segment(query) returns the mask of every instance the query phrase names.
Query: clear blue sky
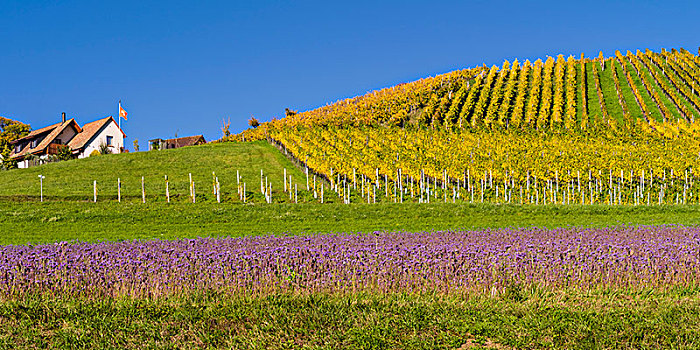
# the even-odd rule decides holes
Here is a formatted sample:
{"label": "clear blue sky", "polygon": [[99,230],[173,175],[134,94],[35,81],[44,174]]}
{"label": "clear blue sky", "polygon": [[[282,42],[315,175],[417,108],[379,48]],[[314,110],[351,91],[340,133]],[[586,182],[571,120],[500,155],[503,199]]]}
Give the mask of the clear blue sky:
{"label": "clear blue sky", "polygon": [[285,107],[304,111],[347,97],[431,75],[482,64],[501,64],[504,59],[535,59],[558,54],[596,56],[600,49],[609,57],[616,50],[683,47],[695,53],[700,45],[700,6],[695,2],[645,1],[543,1],[539,2],[341,1],[296,2],[250,1],[194,2],[99,1],[0,1],[0,115],[41,127],[58,121],[63,110],[82,124],[117,112],[117,103],[120,98],[130,117],[122,126],[128,136],[127,145],[137,138],[143,149],[147,139],[204,134],[207,140],[219,138],[222,119],[231,119],[231,132],[243,130],[252,114],[262,121],[282,115]]}

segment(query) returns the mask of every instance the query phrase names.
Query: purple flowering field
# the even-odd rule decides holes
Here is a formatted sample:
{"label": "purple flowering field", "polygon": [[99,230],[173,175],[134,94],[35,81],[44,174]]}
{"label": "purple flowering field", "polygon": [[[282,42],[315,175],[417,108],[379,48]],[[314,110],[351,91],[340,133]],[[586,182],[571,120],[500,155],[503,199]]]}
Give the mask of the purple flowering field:
{"label": "purple flowering field", "polygon": [[646,226],[585,229],[500,229],[473,231],[448,231],[409,233],[332,234],[303,236],[270,236],[220,239],[207,238],[171,241],[136,241],[91,243],[61,243],[46,245],[0,247],[0,292],[7,297],[19,297],[34,294],[48,294],[56,296],[113,296],[160,297],[199,291],[260,294],[283,292],[415,292],[471,293],[499,291],[511,284],[549,288],[606,288],[695,286],[700,279],[700,228],[677,226]]}

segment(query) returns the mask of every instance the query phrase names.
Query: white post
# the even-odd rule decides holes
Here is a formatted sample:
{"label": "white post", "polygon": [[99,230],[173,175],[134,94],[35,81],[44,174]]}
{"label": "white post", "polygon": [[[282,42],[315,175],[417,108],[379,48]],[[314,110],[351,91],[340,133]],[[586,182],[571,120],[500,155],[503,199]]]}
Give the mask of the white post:
{"label": "white post", "polygon": [[295,184],[294,187],[294,193],[295,199],[295,203],[298,203],[298,199],[297,184]]}
{"label": "white post", "polygon": [[216,188],[217,202],[220,203],[220,184],[217,176],[216,181]]}
{"label": "white post", "polygon": [[243,200],[245,204],[247,202],[246,191],[245,193],[246,189],[246,185],[244,181],[243,186]]}
{"label": "white post", "polygon": [[43,202],[43,179],[46,178],[42,175],[38,175],[38,176],[40,179],[40,202]]}
{"label": "white post", "polygon": [[169,183],[167,175],[165,175],[166,193],[166,198],[168,204],[170,202],[169,187]]}
{"label": "white post", "polygon": [[321,193],[320,197],[322,205],[324,202],[324,185],[322,181],[321,186]]}
{"label": "white post", "polygon": [[353,189],[357,190],[356,183],[356,170],[357,169],[353,168]]}
{"label": "white post", "polygon": [[93,183],[93,200],[96,204],[97,196],[97,189],[96,180],[94,180]]}
{"label": "white post", "polygon": [[306,183],[307,191],[311,190],[310,189],[309,183],[308,166],[305,167],[306,179]]}
{"label": "white post", "polygon": [[141,180],[142,188],[142,203],[144,203],[146,202],[145,195],[145,185],[144,178],[143,175]]}
{"label": "white post", "polygon": [[192,179],[192,175],[193,174],[189,173],[189,177],[190,197],[192,197],[194,196],[193,183]]}
{"label": "white post", "polygon": [[121,202],[121,182],[119,177],[118,180],[118,202]]}
{"label": "white post", "polygon": [[196,203],[196,196],[195,183],[194,180],[191,184],[192,188],[192,203]]}

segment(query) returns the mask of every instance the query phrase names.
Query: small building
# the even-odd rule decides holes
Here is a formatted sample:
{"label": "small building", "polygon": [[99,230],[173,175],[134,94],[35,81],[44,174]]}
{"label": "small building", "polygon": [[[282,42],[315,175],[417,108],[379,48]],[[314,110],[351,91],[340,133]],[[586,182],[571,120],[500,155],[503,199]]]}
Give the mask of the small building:
{"label": "small building", "polygon": [[171,149],[189,146],[201,145],[206,143],[206,141],[202,135],[198,135],[192,136],[178,138],[168,139],[155,139],[149,140],[149,151],[154,150]]}
{"label": "small building", "polygon": [[125,135],[111,116],[86,124],[81,128],[74,118],[66,120],[65,113],[62,113],[62,122],[32,131],[25,137],[10,142],[13,148],[9,158],[18,161],[18,168],[25,168],[43,163],[50,155],[56,155],[61,145],[70,147],[71,152],[75,158],[83,158],[89,156],[93,150],[98,150],[101,144],[107,145],[113,153],[124,153],[124,141]]}

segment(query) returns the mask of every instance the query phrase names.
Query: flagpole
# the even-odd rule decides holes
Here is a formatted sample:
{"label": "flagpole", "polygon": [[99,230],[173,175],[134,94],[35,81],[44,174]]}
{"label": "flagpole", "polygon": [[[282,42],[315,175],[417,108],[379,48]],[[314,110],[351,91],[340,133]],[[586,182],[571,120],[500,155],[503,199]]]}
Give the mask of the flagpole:
{"label": "flagpole", "polygon": [[118,126],[121,131],[120,121],[121,123],[121,100],[119,100],[118,118]]}

